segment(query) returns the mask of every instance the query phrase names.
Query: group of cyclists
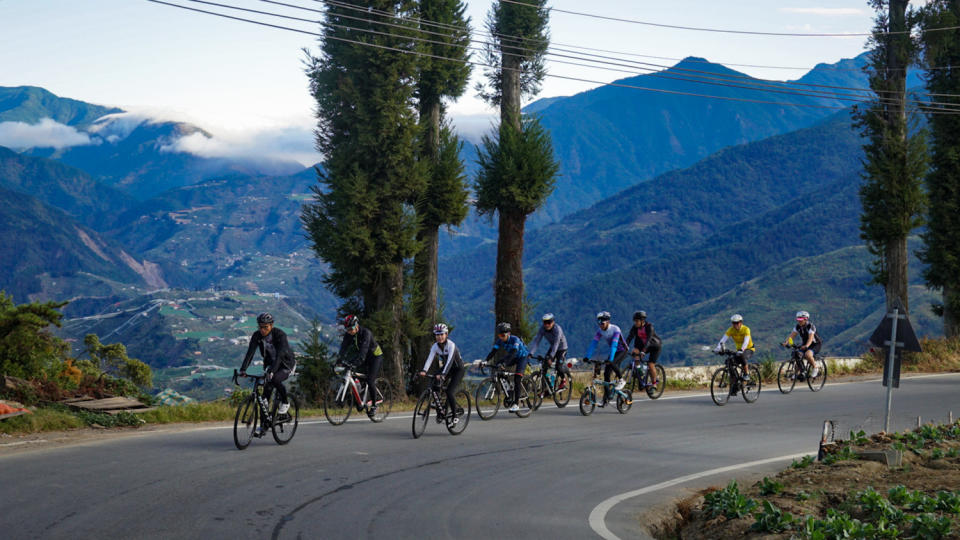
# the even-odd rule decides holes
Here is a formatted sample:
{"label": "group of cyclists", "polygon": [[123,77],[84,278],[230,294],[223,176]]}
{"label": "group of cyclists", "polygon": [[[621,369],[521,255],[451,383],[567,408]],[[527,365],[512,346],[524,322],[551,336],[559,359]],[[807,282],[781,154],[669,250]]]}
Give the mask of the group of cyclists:
{"label": "group of cyclists", "polygon": [[[611,375],[616,375],[615,388],[620,391],[625,385],[623,369],[628,353],[636,362],[645,355],[650,374],[656,378],[655,366],[662,348],[662,341],[647,318],[646,311],[634,312],[632,326],[626,336],[619,326],[611,323],[611,315],[607,310],[596,314],[598,328],[587,348],[585,359],[590,360],[601,341],[609,348],[608,357],[594,365],[594,375],[598,376],[602,365],[605,382],[611,383]],[[549,347],[542,359],[547,369],[554,369],[558,384],[567,384],[570,374],[566,360],[568,345],[565,334],[552,313],[542,315],[541,324],[529,350],[520,337],[513,334],[510,322],[497,323],[493,347],[484,360],[488,365],[508,367],[512,370],[515,390],[519,388],[528,363],[544,340]],[[274,318],[268,313],[261,313],[257,318],[258,329],[251,337],[240,371],[243,376],[257,351],[262,355],[265,374],[265,397],[268,401],[275,389],[281,402],[277,412],[283,416],[289,409],[287,393],[283,383],[296,369],[296,360],[285,333],[274,325]],[[366,374],[371,388],[375,388],[382,364],[383,353],[371,330],[361,326],[357,315],[348,315],[343,319],[344,333],[338,356],[341,362],[351,357]],[[419,375],[426,376],[436,360],[439,370],[434,376],[446,384],[448,403],[455,403],[454,396],[465,374],[465,366],[459,349],[449,337],[449,327],[442,322],[432,327],[435,339]],[[820,352],[822,340],[807,311],[797,311],[795,327],[784,341],[784,346],[796,343],[794,339],[799,338],[799,348],[811,368],[810,377],[819,375],[814,355]],[[715,349],[719,353],[729,340],[734,344],[737,361],[743,365],[744,380],[749,380],[749,361],[756,349],[750,330],[739,313],[730,317],[731,326],[724,332]],[[512,413],[520,408],[513,395],[507,395],[504,402]],[[372,415],[379,403],[373,398],[365,404]],[[609,401],[610,384],[604,386],[603,406]],[[650,384],[657,385],[655,378]]]}

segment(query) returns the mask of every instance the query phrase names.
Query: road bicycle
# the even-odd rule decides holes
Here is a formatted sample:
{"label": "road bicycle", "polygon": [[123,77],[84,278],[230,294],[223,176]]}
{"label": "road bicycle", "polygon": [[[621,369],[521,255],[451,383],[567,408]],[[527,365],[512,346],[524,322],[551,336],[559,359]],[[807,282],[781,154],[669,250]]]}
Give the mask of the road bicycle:
{"label": "road bicycle", "polygon": [[666,377],[664,367],[658,363],[654,364],[655,372],[655,376],[651,377],[647,363],[644,359],[645,354],[634,355],[629,370],[630,382],[628,385],[632,390],[641,390],[645,391],[649,398],[654,400],[659,398],[663,393],[666,383]]}
{"label": "road bicycle", "polygon": [[[479,417],[483,420],[488,420],[494,417],[499,410],[501,405],[508,406],[513,405],[507,397],[511,396],[513,372],[507,373],[501,364],[481,363],[481,369],[484,374],[487,367],[495,368],[494,373],[480,382],[475,391],[475,406]],[[524,376],[521,380],[521,388],[517,389],[519,409],[515,413],[518,417],[525,418],[531,415],[536,403],[536,395],[532,380],[529,376]]]}
{"label": "road bicycle", "polygon": [[785,394],[791,393],[797,381],[805,381],[812,392],[817,392],[824,386],[828,376],[826,364],[822,356],[816,354],[814,361],[819,369],[818,377],[810,377],[811,368],[798,345],[786,345],[787,348],[791,348],[791,359],[781,363],[778,372],[777,382],[779,390]]}
{"label": "road bicycle", "polygon": [[[621,414],[626,414],[632,406],[633,401],[632,396],[632,391],[625,386],[624,389],[616,389],[616,383],[612,381],[608,382],[600,378],[598,369],[595,369],[594,376],[590,385],[586,386],[580,398],[579,407],[581,414],[585,416],[592,414],[597,406],[604,407],[607,402],[603,397],[605,389],[609,389],[609,393],[613,393],[617,410]],[[583,362],[588,363],[594,363],[598,367],[606,361],[595,361],[584,359]]]}
{"label": "road bicycle", "polygon": [[[376,423],[382,422],[389,414],[392,408],[393,394],[391,387],[388,381],[382,378],[378,378],[375,391],[371,392],[365,374],[355,373],[352,365],[345,363],[337,362],[334,367],[335,376],[328,383],[323,402],[324,414],[331,425],[339,426],[346,422],[355,407],[358,412],[366,412],[369,419]],[[368,400],[376,404],[375,410],[367,406]]]}
{"label": "road bicycle", "polygon": [[744,380],[746,373],[738,360],[739,353],[734,350],[728,350],[722,348],[716,353],[725,357],[725,365],[717,369],[712,376],[710,389],[712,398],[715,404],[719,406],[725,405],[731,396],[739,392],[747,403],[753,403],[758,399],[762,384],[759,370],[755,364],[749,367],[749,380]]}
{"label": "road bicycle", "polygon": [[[299,404],[297,398],[288,392],[288,398],[289,410],[282,415],[277,413],[280,402],[277,396],[277,392],[272,392],[269,402],[263,397],[264,383],[267,375],[253,375],[245,374],[241,376],[255,380],[251,394],[240,403],[236,413],[233,433],[235,445],[239,450],[243,450],[250,445],[254,437],[261,438],[270,430],[274,439],[277,444],[284,445],[291,441],[297,430],[299,417]],[[233,384],[238,385],[239,372],[234,369]]]}
{"label": "road bicycle", "polygon": [[[559,378],[552,372],[551,372],[545,357],[537,355],[534,359],[540,361],[540,369],[532,374],[531,377],[537,400],[533,410],[539,409],[545,399],[551,396],[554,402],[558,408],[564,408],[569,402],[572,391],[572,378],[568,371],[565,373],[561,372]],[[567,368],[572,367],[568,363]]]}
{"label": "road bicycle", "polygon": [[471,403],[469,393],[461,388],[455,394],[456,402],[452,407],[448,407],[446,392],[443,387],[443,380],[433,376],[431,386],[422,392],[414,410],[412,422],[412,432],[414,438],[419,438],[424,432],[429,419],[431,408],[435,411],[435,418],[437,423],[444,423],[447,429],[451,435],[459,435],[465,430],[469,422],[471,414]]}

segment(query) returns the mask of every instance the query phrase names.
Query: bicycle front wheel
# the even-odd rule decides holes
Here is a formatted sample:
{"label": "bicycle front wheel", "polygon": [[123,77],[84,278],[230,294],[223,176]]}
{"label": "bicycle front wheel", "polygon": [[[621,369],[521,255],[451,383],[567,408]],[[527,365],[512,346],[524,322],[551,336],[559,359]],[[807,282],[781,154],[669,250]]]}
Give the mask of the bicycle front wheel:
{"label": "bicycle front wheel", "polygon": [[543,402],[545,393],[549,393],[546,385],[548,384],[546,378],[541,375],[542,374],[538,372],[531,375],[531,379],[534,390],[534,400],[533,409],[535,410],[539,409]]}
{"label": "bicycle front wheel", "polygon": [[521,380],[521,388],[516,392],[517,396],[517,404],[520,408],[514,413],[521,418],[529,417],[535,408],[534,406],[537,402],[536,391],[529,376],[524,376]]}
{"label": "bicycle front wheel", "polygon": [[663,393],[666,383],[666,378],[664,368],[659,364],[655,364],[655,368],[656,380],[653,379],[649,370],[648,371],[645,376],[646,388],[646,393],[650,399],[658,399]]}
{"label": "bicycle front wheel", "polygon": [[594,391],[592,387],[590,388],[586,388],[581,395],[579,403],[579,409],[582,415],[589,416],[595,410],[596,402]]}
{"label": "bicycle front wheel", "polygon": [[622,390],[617,392],[616,401],[616,407],[619,413],[625,414],[631,409],[633,401],[632,396],[632,391],[628,390]]}
{"label": "bicycle front wheel", "polygon": [[727,367],[720,367],[713,374],[710,387],[712,399],[716,405],[721,406],[725,405],[728,401],[730,396],[731,384],[729,373]]}
{"label": "bicycle front wheel", "polygon": [[251,394],[248,398],[243,401],[238,407],[235,417],[234,432],[233,434],[236,447],[241,451],[248,447],[252,440],[253,435],[257,427],[259,416],[254,394]]}
{"label": "bicycle front wheel", "polygon": [[414,439],[418,438],[424,433],[429,417],[431,406],[431,391],[428,389],[423,391],[414,409],[412,421],[412,432]]}
{"label": "bicycle front wheel", "polygon": [[808,372],[807,383],[811,391],[817,392],[824,386],[828,375],[827,366],[825,362],[822,358],[816,358],[815,361],[819,371],[818,376],[814,378],[809,377],[809,370]]}
{"label": "bicycle front wheel", "polygon": [[298,426],[299,414],[299,404],[296,396],[288,395],[289,408],[286,414],[280,415],[276,412],[279,403],[279,399],[275,400],[273,409],[271,413],[274,419],[272,426],[272,434],[274,439],[277,444],[284,445],[288,443],[294,436]]}
{"label": "bicycle front wheel", "polygon": [[375,423],[379,423],[386,419],[391,412],[393,401],[393,396],[392,385],[386,379],[378,378],[376,385],[376,390],[374,398],[377,405],[376,411],[372,414],[368,413],[368,417]]}
{"label": "bicycle front wheel", "polygon": [[558,408],[564,408],[569,403],[572,392],[572,376],[568,374],[563,374],[557,379],[553,397],[554,402]]}
{"label": "bicycle front wheel", "polygon": [[324,394],[324,414],[331,425],[338,426],[346,422],[352,412],[353,406],[353,396],[351,390],[345,387],[343,381],[339,379],[334,379],[330,381]]}
{"label": "bicycle front wheel", "polygon": [[502,394],[496,380],[492,377],[488,377],[479,384],[475,392],[475,406],[479,417],[483,420],[488,420],[494,417],[500,408]]}
{"label": "bicycle front wheel", "polygon": [[759,370],[757,366],[751,364],[749,371],[750,381],[740,381],[741,393],[744,400],[749,403],[754,403],[758,398],[761,390],[762,382]]}
{"label": "bicycle front wheel", "polygon": [[469,393],[460,388],[455,395],[456,402],[452,404],[448,403],[448,411],[446,419],[446,427],[451,435],[459,435],[465,430],[470,419],[471,413],[471,405]]}
{"label": "bicycle front wheel", "polygon": [[795,361],[790,361],[782,362],[779,368],[777,380],[779,391],[784,394],[790,393],[793,389],[796,383]]}

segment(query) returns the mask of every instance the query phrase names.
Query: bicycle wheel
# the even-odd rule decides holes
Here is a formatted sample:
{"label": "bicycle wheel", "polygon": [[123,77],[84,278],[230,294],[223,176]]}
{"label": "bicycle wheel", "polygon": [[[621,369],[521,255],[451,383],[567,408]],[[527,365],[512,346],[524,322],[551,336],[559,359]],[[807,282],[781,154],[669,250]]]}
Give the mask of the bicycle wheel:
{"label": "bicycle wheel", "polygon": [[619,413],[625,414],[631,409],[633,401],[632,396],[632,391],[625,389],[617,392],[616,401],[616,406]]}
{"label": "bicycle wheel", "polygon": [[234,432],[233,431],[235,445],[239,450],[243,450],[248,447],[252,440],[253,435],[258,423],[259,414],[255,401],[255,397],[252,393],[248,398],[243,401],[238,407],[235,417]]}
{"label": "bicycle wheel", "polygon": [[725,405],[729,399],[730,393],[731,383],[728,371],[726,367],[719,367],[714,373],[711,380],[711,397],[715,404],[719,406]]}
{"label": "bicycle wheel", "polygon": [[750,381],[741,381],[741,393],[744,400],[749,403],[755,402],[758,398],[761,390],[762,382],[759,370],[757,366],[751,365],[749,369]]}
{"label": "bicycle wheel", "polygon": [[475,392],[475,406],[479,417],[483,420],[488,420],[494,417],[499,409],[501,404],[502,394],[499,386],[493,377],[488,377],[479,384]]}
{"label": "bicycle wheel", "polygon": [[277,444],[284,445],[291,441],[297,430],[299,417],[299,404],[297,398],[292,395],[288,395],[289,410],[283,415],[278,415],[276,411],[279,404],[279,400],[275,400],[271,412],[274,421],[272,425],[272,434],[274,439]]}
{"label": "bicycle wheel", "polygon": [[430,389],[426,389],[422,393],[414,409],[412,421],[412,434],[415,439],[420,437],[424,432],[429,418],[431,406],[431,393]]}
{"label": "bicycle wheel", "polygon": [[531,379],[534,390],[534,402],[533,409],[536,410],[541,406],[544,398],[544,394],[548,392],[546,379],[542,376],[540,372],[537,372],[531,375]]}
{"label": "bicycle wheel", "polygon": [[777,381],[778,387],[781,393],[786,394],[790,393],[793,389],[796,383],[795,363],[792,360],[783,362],[781,364],[778,371]]}
{"label": "bicycle wheel", "polygon": [[553,398],[554,402],[558,408],[564,408],[569,403],[572,392],[572,375],[565,374],[556,380],[557,388],[554,389]]}
{"label": "bicycle wheel", "polygon": [[534,406],[537,402],[536,391],[533,385],[533,382],[529,376],[524,376],[521,380],[521,387],[517,392],[517,404],[520,408],[514,413],[521,418],[526,418],[534,411]]}
{"label": "bicycle wheel", "polygon": [[587,387],[581,395],[579,403],[579,408],[582,415],[589,416],[595,410],[596,404],[596,400],[594,390],[592,387]]}
{"label": "bicycle wheel", "polygon": [[654,385],[649,370],[645,376],[646,392],[649,398],[654,400],[660,397],[665,389],[666,379],[664,368],[660,364],[655,364],[656,378],[656,384]]}
{"label": "bicycle wheel", "polygon": [[327,389],[324,394],[324,414],[331,425],[338,426],[346,422],[352,412],[353,406],[353,395],[351,390],[345,386],[341,379],[332,379],[327,386]]}
{"label": "bicycle wheel", "polygon": [[465,430],[469,422],[471,414],[471,405],[469,393],[460,388],[455,395],[456,403],[452,404],[448,404],[448,412],[446,420],[446,427],[451,435],[459,435]]}
{"label": "bicycle wheel", "polygon": [[391,411],[393,402],[393,396],[392,385],[386,379],[378,378],[376,385],[376,394],[375,399],[377,403],[377,408],[374,414],[368,413],[368,417],[375,423],[379,423],[386,419]]}
{"label": "bicycle wheel", "polygon": [[827,366],[825,362],[822,358],[815,358],[815,361],[819,370],[818,376],[814,378],[807,376],[807,383],[811,391],[817,392],[824,386],[828,375]]}

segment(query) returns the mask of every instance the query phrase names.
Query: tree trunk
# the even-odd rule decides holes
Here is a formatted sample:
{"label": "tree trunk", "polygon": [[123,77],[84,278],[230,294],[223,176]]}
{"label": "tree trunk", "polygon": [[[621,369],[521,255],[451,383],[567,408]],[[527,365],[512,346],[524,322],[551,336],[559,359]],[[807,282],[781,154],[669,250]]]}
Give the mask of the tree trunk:
{"label": "tree trunk", "polygon": [[[415,315],[419,321],[424,321],[431,326],[437,322],[438,284],[438,261],[439,227],[431,224],[425,224],[418,234],[418,240],[422,245],[421,251],[415,256],[413,278],[420,288],[419,295],[415,309]],[[428,332],[417,337],[415,341],[411,369],[415,369],[418,361],[424,361],[434,341],[432,332]]]}
{"label": "tree trunk", "polygon": [[945,338],[954,338],[960,336],[960,320],[958,320],[958,314],[955,296],[960,292],[949,285],[944,285],[942,290],[943,296],[943,327]]}
{"label": "tree trunk", "polygon": [[499,210],[499,229],[497,259],[495,283],[495,310],[496,322],[509,322],[514,328],[519,330],[523,316],[524,285],[522,263],[523,259],[524,235],[526,215],[518,210]]}
{"label": "tree trunk", "polygon": [[501,74],[502,79],[501,98],[501,123],[511,125],[519,132],[521,128],[521,96],[519,64],[518,60],[516,56],[505,53],[501,57],[501,63],[502,67]]}
{"label": "tree trunk", "polygon": [[887,281],[885,285],[886,302],[887,312],[891,311],[897,299],[901,300],[905,311],[909,312],[908,288],[908,261],[907,238],[890,238],[885,247],[885,258],[887,266]]}
{"label": "tree trunk", "polygon": [[404,370],[402,362],[403,356],[401,341],[402,316],[403,265],[401,261],[392,265],[381,277],[381,281],[377,289],[377,300],[376,311],[388,311],[390,315],[390,323],[381,343],[385,349],[384,354],[385,358],[381,371],[381,375],[387,377],[398,393],[404,391]]}

